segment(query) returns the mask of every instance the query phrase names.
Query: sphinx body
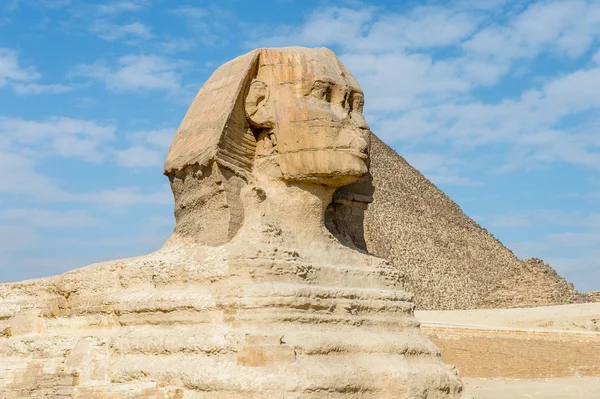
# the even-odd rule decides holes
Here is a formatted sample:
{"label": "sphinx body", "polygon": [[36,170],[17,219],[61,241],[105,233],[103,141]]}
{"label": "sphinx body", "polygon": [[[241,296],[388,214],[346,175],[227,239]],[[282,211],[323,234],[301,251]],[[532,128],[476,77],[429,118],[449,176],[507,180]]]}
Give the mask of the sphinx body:
{"label": "sphinx body", "polygon": [[404,291],[403,276],[390,263],[343,244],[325,228],[325,213],[337,188],[353,183],[367,174],[370,131],[362,115],[363,94],[355,79],[331,51],[324,49],[288,48],[255,50],[220,67],[200,90],[175,136],[164,168],[174,192],[176,225],[173,235],[161,249],[149,255],[88,266],[59,276],[0,285],[0,391],[5,398],[87,397],[126,398],[462,398],[462,385],[457,372],[441,362],[438,350],[419,330],[411,294]]}

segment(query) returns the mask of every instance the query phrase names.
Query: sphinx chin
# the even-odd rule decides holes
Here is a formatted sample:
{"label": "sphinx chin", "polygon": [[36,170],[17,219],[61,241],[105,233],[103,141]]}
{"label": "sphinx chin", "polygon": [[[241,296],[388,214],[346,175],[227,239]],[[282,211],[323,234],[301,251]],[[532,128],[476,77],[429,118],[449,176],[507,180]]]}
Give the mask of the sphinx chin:
{"label": "sphinx chin", "polygon": [[278,157],[278,163],[282,174],[283,180],[290,182],[300,182],[320,184],[336,188],[353,183],[368,173],[368,155],[360,152],[348,149],[325,149],[316,151],[304,151],[280,154]]}

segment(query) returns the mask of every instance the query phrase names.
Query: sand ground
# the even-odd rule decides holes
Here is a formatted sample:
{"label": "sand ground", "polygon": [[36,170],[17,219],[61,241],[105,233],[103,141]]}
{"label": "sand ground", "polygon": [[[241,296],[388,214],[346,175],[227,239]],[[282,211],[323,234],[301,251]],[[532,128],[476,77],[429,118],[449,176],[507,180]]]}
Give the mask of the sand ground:
{"label": "sand ground", "polygon": [[530,329],[559,330],[600,332],[600,303],[585,303],[578,304],[551,306],[532,308],[498,309],[439,311],[415,311],[415,316],[423,323],[499,328],[518,329]]}
{"label": "sand ground", "polygon": [[467,392],[471,394],[476,399],[525,399],[532,398],[536,399],[540,398],[547,399],[600,399],[600,377],[569,377],[567,378],[543,379],[536,379],[522,380],[498,378],[463,378],[467,388]]}
{"label": "sand ground", "polygon": [[[585,332],[590,333],[600,332],[600,303],[577,304],[529,308],[477,310],[441,311],[419,311],[415,312],[416,317],[425,325],[442,325],[497,329],[521,330],[562,331],[569,333],[576,334]],[[539,398],[550,399],[600,399],[600,377],[567,377],[565,378],[537,379],[481,378],[463,378],[468,392],[476,399],[535,399]]]}

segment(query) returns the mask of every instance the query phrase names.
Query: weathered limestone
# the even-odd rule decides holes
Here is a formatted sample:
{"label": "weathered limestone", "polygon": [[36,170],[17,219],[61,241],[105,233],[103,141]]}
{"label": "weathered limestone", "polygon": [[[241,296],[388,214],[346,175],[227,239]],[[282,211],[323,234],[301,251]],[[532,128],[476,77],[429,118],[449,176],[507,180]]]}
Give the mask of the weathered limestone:
{"label": "weathered limestone", "polygon": [[350,186],[340,188],[330,210],[330,226],[342,238],[346,237],[358,247],[391,261],[407,276],[407,289],[415,294],[417,309],[437,309],[442,310],[539,306],[572,303],[582,299],[570,284],[548,265],[536,260],[521,261],[495,237],[462,212],[459,206],[388,146],[373,136],[371,140],[371,177]]}
{"label": "weathered limestone", "polygon": [[164,168],[174,192],[177,224],[173,235],[160,250],[145,256],[96,264],[55,277],[0,285],[0,396],[8,398],[346,398],[387,398],[444,399],[465,397],[457,371],[441,362],[439,351],[420,331],[414,315],[413,296],[404,290],[404,276],[389,262],[341,244],[324,226],[325,213],[335,190],[356,181],[367,173],[370,132],[362,115],[363,94],[354,78],[331,51],[324,49],[288,48],[255,50],[220,67],[199,92],[175,137]]}

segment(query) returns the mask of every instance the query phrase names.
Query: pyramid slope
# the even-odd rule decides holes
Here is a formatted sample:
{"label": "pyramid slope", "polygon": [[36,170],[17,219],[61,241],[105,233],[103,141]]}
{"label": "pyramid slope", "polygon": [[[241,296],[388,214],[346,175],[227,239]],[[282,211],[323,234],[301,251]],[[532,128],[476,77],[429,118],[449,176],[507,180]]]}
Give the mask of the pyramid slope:
{"label": "pyramid slope", "polygon": [[373,193],[373,201],[367,208],[364,218],[365,243],[368,251],[377,256],[389,259],[406,273],[407,289],[415,294],[417,307],[421,309],[467,309],[535,306],[570,303],[577,299],[578,294],[568,282],[557,274],[551,267],[538,260],[521,261],[495,237],[462,212],[461,208],[391,148],[373,135],[371,155],[372,186],[376,187]]}

